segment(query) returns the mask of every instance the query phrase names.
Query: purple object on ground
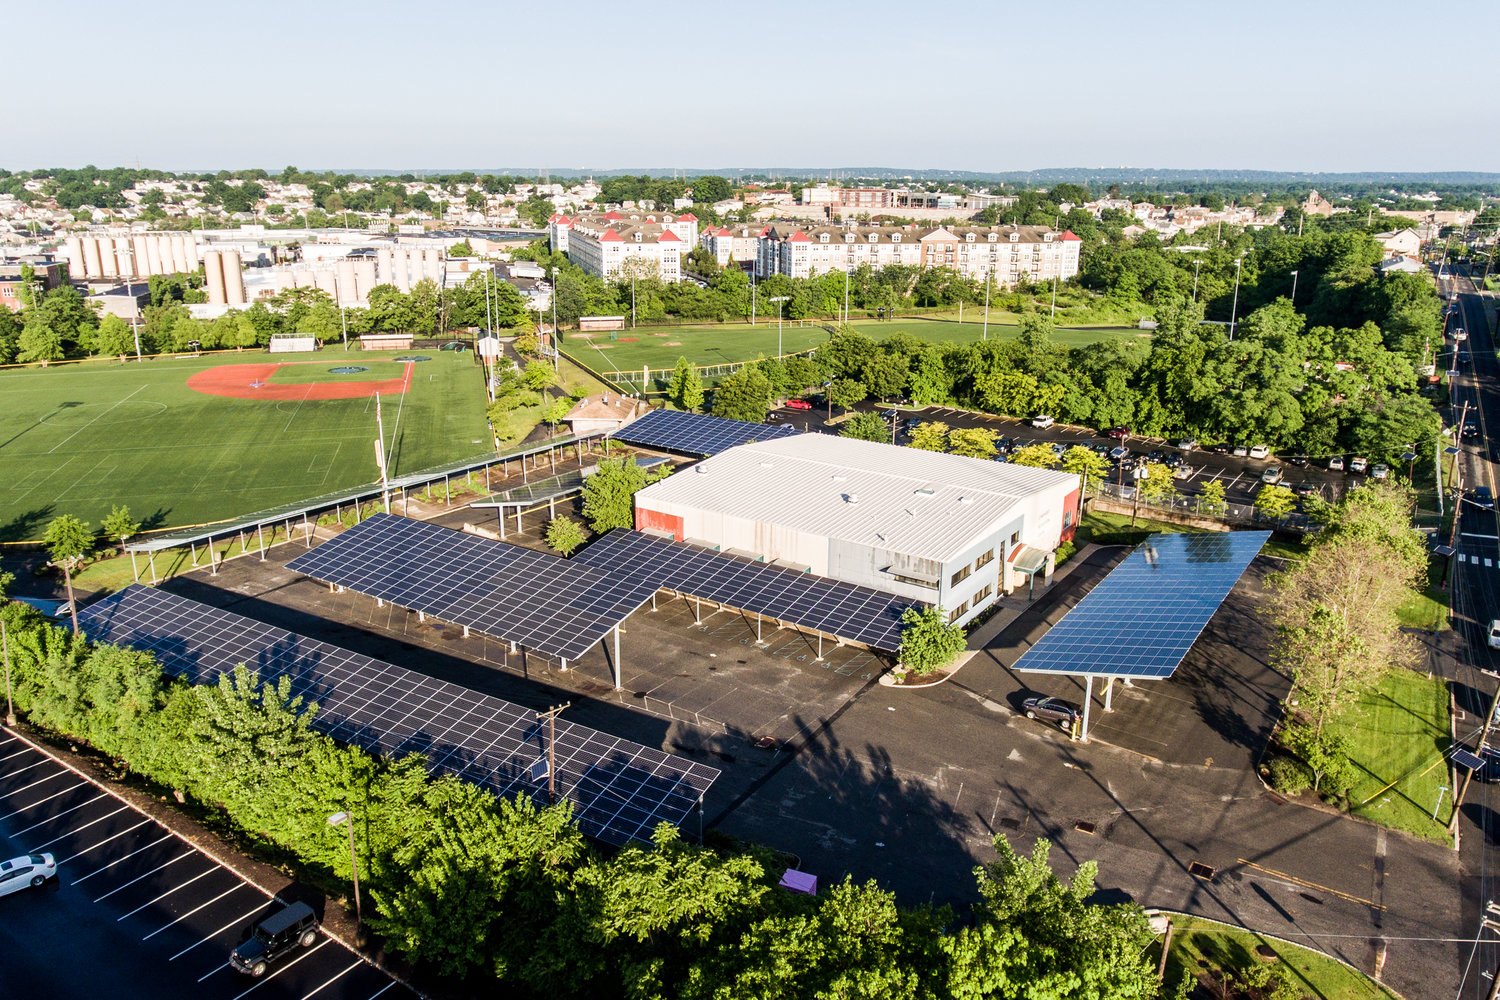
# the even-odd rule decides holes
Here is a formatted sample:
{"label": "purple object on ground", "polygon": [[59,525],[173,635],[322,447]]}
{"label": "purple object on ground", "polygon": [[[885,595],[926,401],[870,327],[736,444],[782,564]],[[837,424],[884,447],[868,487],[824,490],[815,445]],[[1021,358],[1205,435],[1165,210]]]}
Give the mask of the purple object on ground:
{"label": "purple object on ground", "polygon": [[778,885],[791,891],[804,893],[810,895],[817,895],[818,876],[788,868]]}

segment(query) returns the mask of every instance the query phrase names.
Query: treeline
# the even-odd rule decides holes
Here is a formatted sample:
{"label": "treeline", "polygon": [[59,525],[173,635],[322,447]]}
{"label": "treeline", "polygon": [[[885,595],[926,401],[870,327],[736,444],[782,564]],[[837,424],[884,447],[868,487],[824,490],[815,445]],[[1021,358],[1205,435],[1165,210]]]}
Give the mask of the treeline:
{"label": "treeline", "polygon": [[391,949],[442,975],[497,982],[510,996],[680,998],[699,1000],[739,997],[1026,998],[1067,996],[1079,1000],[1144,1000],[1158,995],[1148,921],[1138,905],[1089,906],[1097,866],[1087,861],[1067,885],[1050,871],[1045,840],[1026,858],[998,837],[998,861],[977,870],[978,900],[963,918],[948,908],[903,909],[886,889],[846,878],[813,898],[776,887],[785,865],[764,849],[696,847],[664,825],[652,843],[601,853],[581,836],[566,806],[538,807],[528,798],[502,799],[450,777],[431,778],[420,754],[388,761],[336,743],[309,728],[318,707],[290,696],[287,681],[266,685],[242,666],[206,686],[165,679],[151,654],[83,641],[14,603],[0,609],[9,627],[16,706],[30,723],[97,748],[158,789],[175,791],[243,838],[290,859],[325,885],[348,883],[350,858],[343,834],[325,821],[338,809],[354,816],[362,888],[373,905],[369,922]]}
{"label": "treeline", "polygon": [[1023,317],[1019,338],[963,344],[932,344],[902,332],[878,342],[845,328],[810,358],[764,359],[721,379],[710,403],[717,416],[760,421],[774,400],[821,390],[833,406],[850,407],[868,398],[885,400],[905,396],[918,405],[947,405],[1015,416],[1048,413],[1061,422],[1101,428],[1124,425],[1135,434],[1162,437],[1192,435],[1207,443],[1266,443],[1281,453],[1321,457],[1354,452],[1397,466],[1396,458],[1414,445],[1428,455],[1441,423],[1433,405],[1420,394],[1411,358],[1403,351],[1405,327],[1394,322],[1386,331],[1371,321],[1354,328],[1312,327],[1282,298],[1241,318],[1232,341],[1224,327],[1202,323],[1201,306],[1169,304],[1158,309],[1158,329],[1149,340],[1126,336],[1067,349],[1055,343],[1050,321],[1036,313]]}
{"label": "treeline", "polygon": [[405,294],[393,285],[378,285],[370,291],[367,307],[340,309],[328,294],[312,287],[293,288],[211,320],[192,318],[186,303],[201,300],[202,272],[192,275],[155,276],[150,279],[152,305],[145,307],[138,332],[113,315],[100,318],[76,289],[66,286],[50,291],[37,306],[28,305],[16,314],[0,308],[0,363],[54,361],[82,355],[134,355],[137,332],[142,354],[187,350],[195,342],[204,349],[264,346],[275,333],[311,333],[323,343],[374,332],[405,332],[437,337],[451,330],[492,325],[496,328],[529,331],[535,328],[523,297],[509,283],[491,278],[487,286],[481,273],[470,277],[464,284],[440,290],[432,280],[423,280]]}

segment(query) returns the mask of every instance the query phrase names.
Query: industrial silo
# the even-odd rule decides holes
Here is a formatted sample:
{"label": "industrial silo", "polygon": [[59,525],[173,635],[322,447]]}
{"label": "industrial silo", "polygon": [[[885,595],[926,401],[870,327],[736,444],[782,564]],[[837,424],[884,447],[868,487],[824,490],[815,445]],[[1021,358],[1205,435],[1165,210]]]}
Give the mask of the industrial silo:
{"label": "industrial silo", "polygon": [[131,237],[133,274],[140,278],[154,273],[150,270],[148,248],[152,241],[146,235],[135,235]]}
{"label": "industrial silo", "polygon": [[208,301],[212,304],[223,304],[227,303],[225,284],[220,251],[210,250],[203,255],[203,263],[205,272]]}
{"label": "industrial silo", "polygon": [[439,248],[433,247],[425,250],[424,254],[426,277],[438,285],[442,285],[442,252]]}
{"label": "industrial silo", "polygon": [[338,292],[337,299],[341,302],[353,302],[357,297],[356,269],[354,261],[346,256],[338,261],[337,267],[338,283]]}
{"label": "industrial silo", "polygon": [[85,275],[90,278],[103,276],[102,258],[99,239],[92,236],[82,238],[81,242],[85,261]]}
{"label": "industrial silo", "polygon": [[394,284],[393,269],[393,255],[391,250],[387,248],[382,248],[377,251],[378,269],[378,282],[385,284]]}
{"label": "industrial silo", "polygon": [[118,264],[114,246],[114,240],[109,237],[98,237],[99,256],[102,267],[101,275],[108,278],[117,277],[119,273]]}
{"label": "industrial silo", "polygon": [[361,302],[367,302],[370,290],[377,284],[375,260],[365,255],[355,262],[355,299]]}
{"label": "industrial silo", "polygon": [[244,285],[241,254],[237,251],[229,251],[222,254],[223,277],[227,304],[242,305],[247,303],[246,289]]}
{"label": "industrial silo", "polygon": [[153,236],[146,238],[146,273],[150,275],[162,275],[168,273],[162,266],[161,252],[161,237]]}
{"label": "industrial silo", "polygon": [[410,274],[411,263],[407,249],[399,247],[393,251],[393,264],[397,288],[404,293],[409,293],[412,285]]}
{"label": "industrial silo", "polygon": [[70,277],[81,278],[87,276],[87,271],[81,237],[76,236],[68,236],[66,241],[64,254],[68,265]]}
{"label": "industrial silo", "polygon": [[337,299],[336,280],[336,275],[334,271],[329,269],[320,269],[314,272],[314,278],[317,288],[324,292],[333,298]]}

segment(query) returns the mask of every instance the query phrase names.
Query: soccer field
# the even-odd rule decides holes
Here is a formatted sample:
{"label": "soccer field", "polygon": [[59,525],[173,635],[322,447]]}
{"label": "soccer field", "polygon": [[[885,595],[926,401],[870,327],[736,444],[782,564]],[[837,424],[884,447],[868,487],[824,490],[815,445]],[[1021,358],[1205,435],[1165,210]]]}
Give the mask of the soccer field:
{"label": "soccer field", "polygon": [[[721,325],[650,327],[619,331],[613,341],[610,333],[564,333],[563,349],[585,365],[618,381],[640,381],[642,366],[650,367],[652,375],[672,368],[679,357],[687,357],[693,365],[704,366],[749,360],[759,357],[800,352],[816,347],[827,341],[830,335],[819,323],[811,322],[804,326],[789,322],[783,325],[779,338],[775,320],[767,324],[728,323]],[[931,342],[977,342],[986,334],[984,325],[967,316],[962,324],[952,320],[899,319],[891,321],[855,320],[850,325],[859,332],[878,340],[903,332]],[[1058,329],[1053,336],[1057,343],[1071,347],[1106,339],[1142,337],[1141,330],[1102,328],[1098,329]],[[1003,325],[993,315],[987,331],[989,339],[1011,339],[1018,335],[1015,317],[1005,313]]]}
{"label": "soccer field", "polygon": [[[97,526],[112,504],[125,504],[148,529],[204,523],[378,479],[373,444],[376,435],[375,398],[313,399],[312,382],[326,383],[334,391],[360,391],[351,379],[401,385],[408,366],[366,354],[329,351],[315,355],[224,354],[214,358],[88,363],[45,369],[28,368],[0,374],[0,542],[37,539],[51,518],[69,512]],[[408,391],[381,395],[382,417],[394,475],[480,454],[488,447],[483,380],[469,353],[420,352],[431,359],[412,364]],[[261,383],[265,392],[298,398],[235,398],[192,389],[187,379],[236,365],[268,367],[280,363]],[[344,365],[367,366],[367,372],[340,376],[327,370]]]}

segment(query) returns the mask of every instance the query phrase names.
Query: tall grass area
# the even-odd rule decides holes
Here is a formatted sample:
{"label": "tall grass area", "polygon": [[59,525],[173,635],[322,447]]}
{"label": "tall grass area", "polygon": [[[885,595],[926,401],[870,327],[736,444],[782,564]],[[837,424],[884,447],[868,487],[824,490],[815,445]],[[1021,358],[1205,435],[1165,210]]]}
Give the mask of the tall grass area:
{"label": "tall grass area", "polygon": [[1214,980],[1221,970],[1245,970],[1268,964],[1261,951],[1275,955],[1271,967],[1279,969],[1302,996],[1328,1000],[1401,1000],[1399,995],[1375,982],[1367,976],[1324,954],[1206,919],[1186,916],[1172,916],[1175,932],[1167,966],[1166,983],[1179,983],[1185,974],[1202,975]]}

